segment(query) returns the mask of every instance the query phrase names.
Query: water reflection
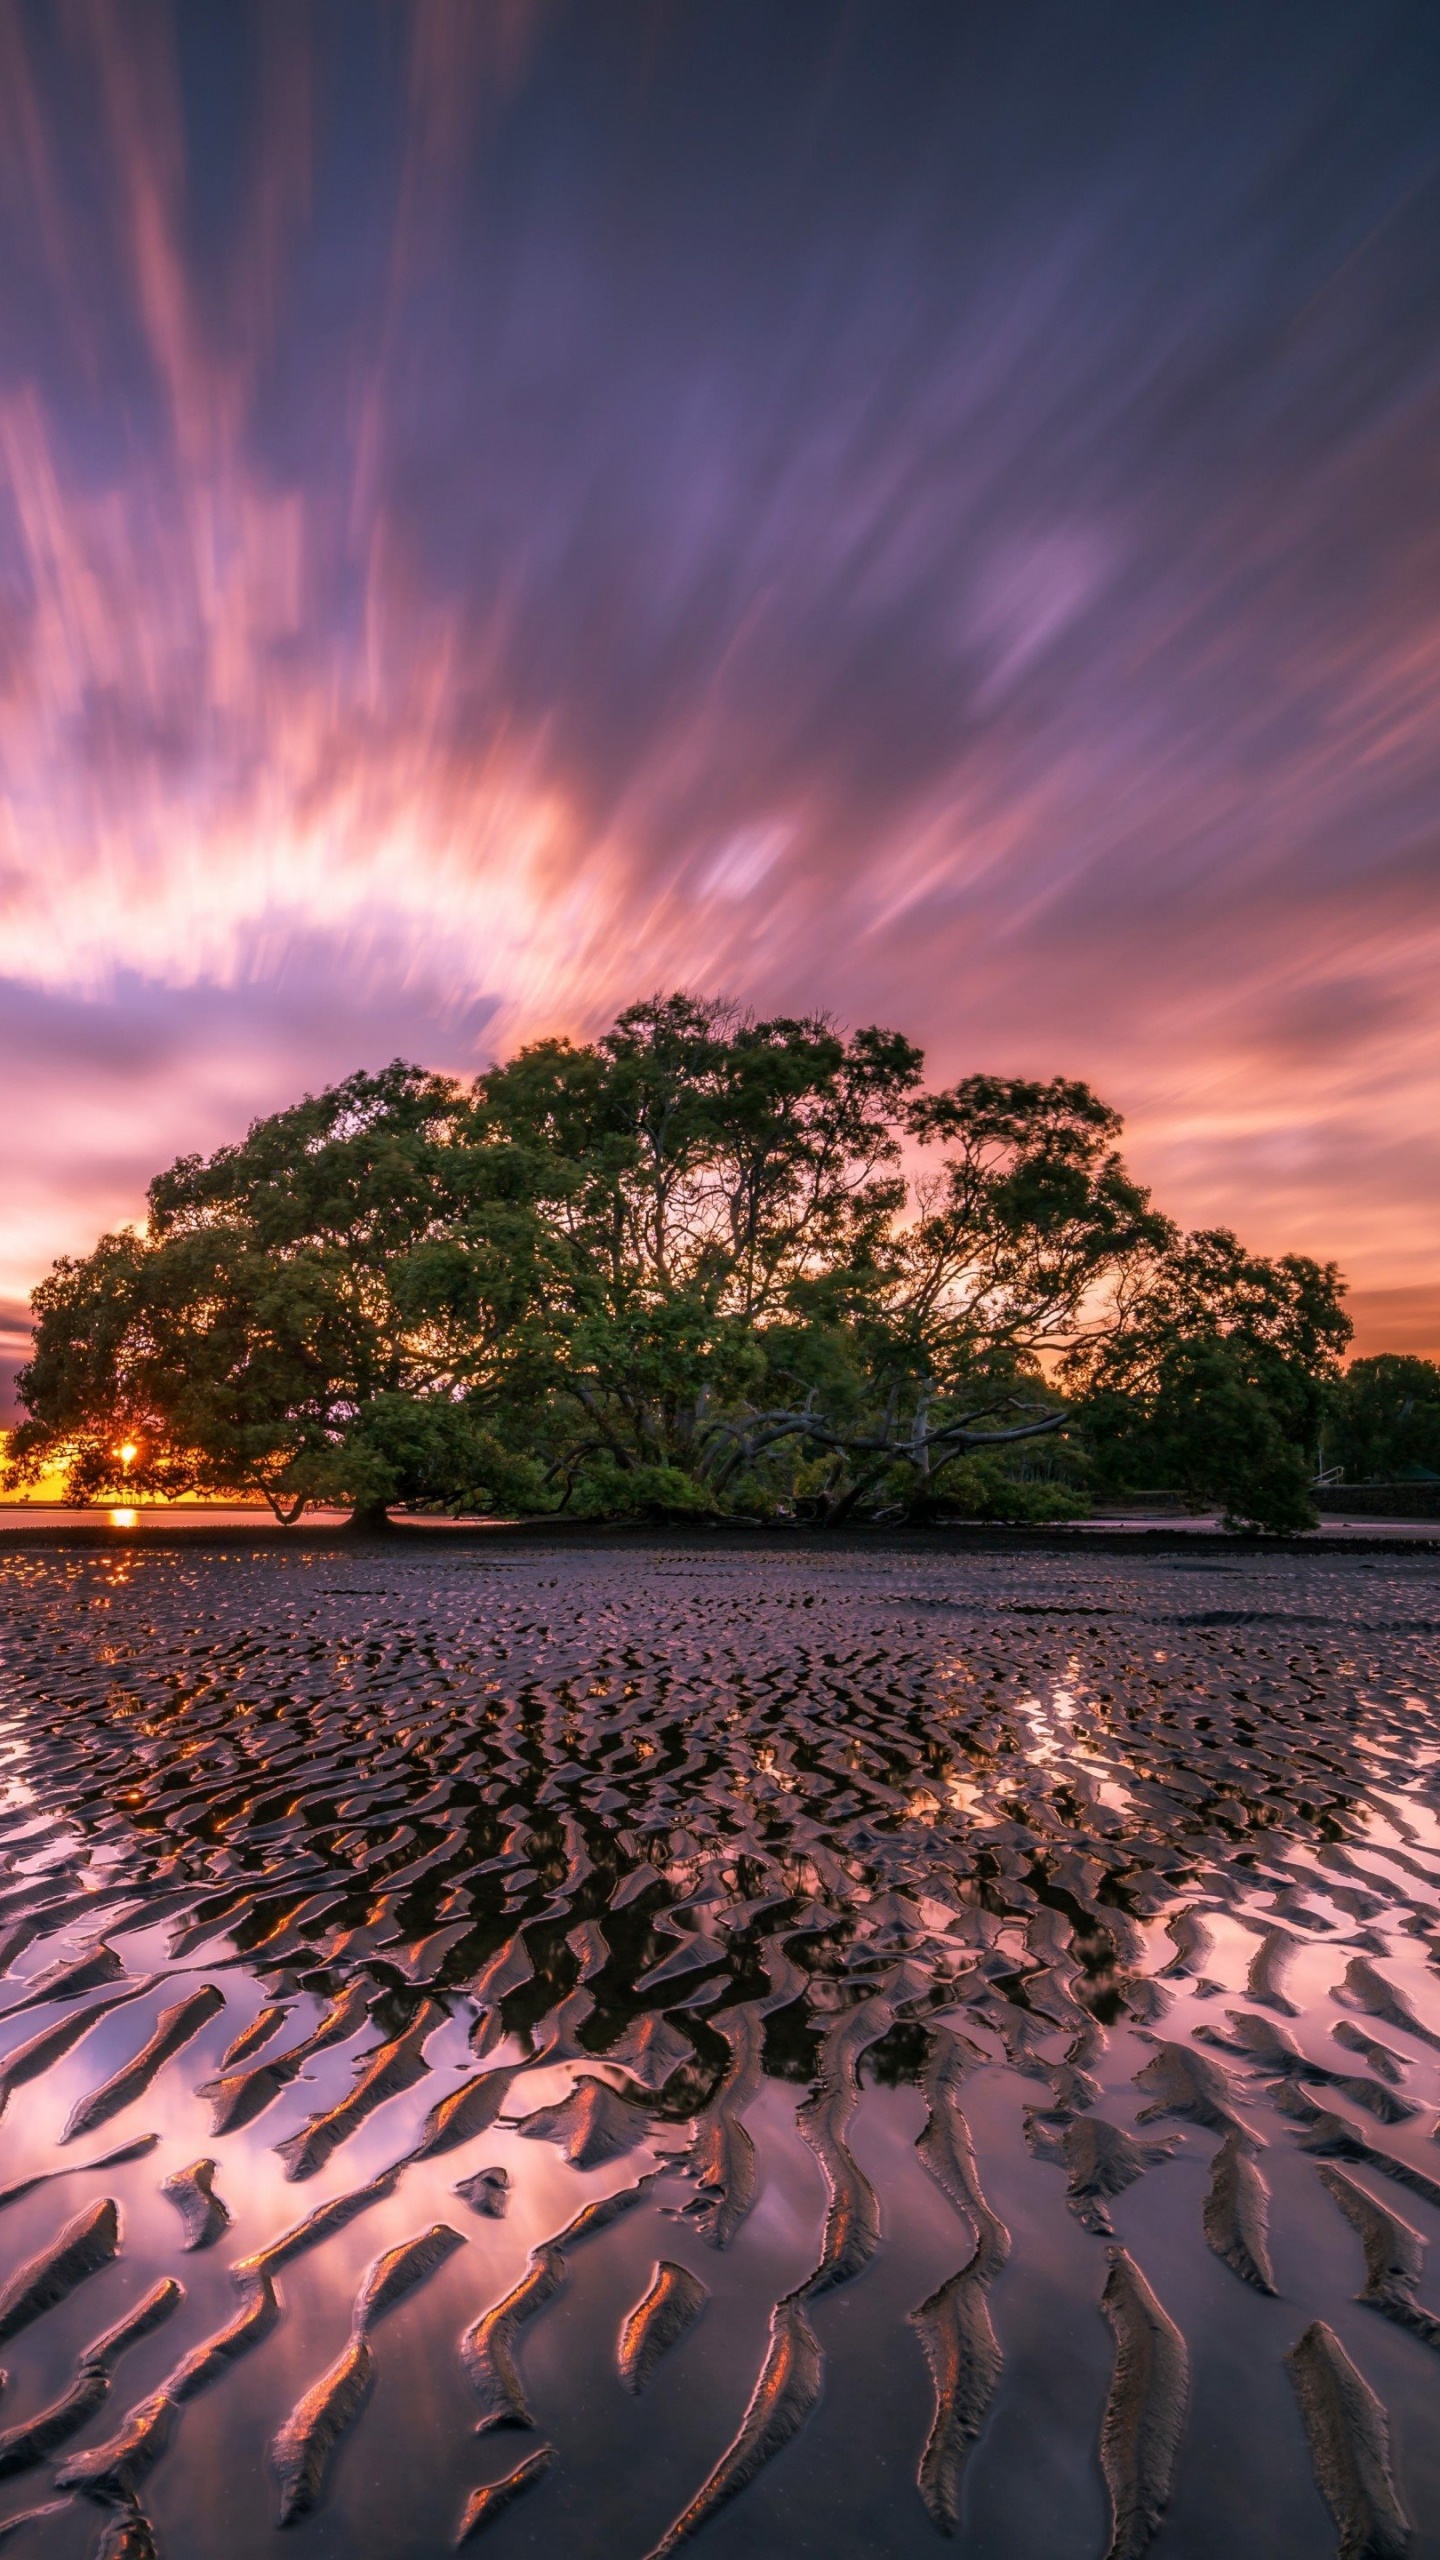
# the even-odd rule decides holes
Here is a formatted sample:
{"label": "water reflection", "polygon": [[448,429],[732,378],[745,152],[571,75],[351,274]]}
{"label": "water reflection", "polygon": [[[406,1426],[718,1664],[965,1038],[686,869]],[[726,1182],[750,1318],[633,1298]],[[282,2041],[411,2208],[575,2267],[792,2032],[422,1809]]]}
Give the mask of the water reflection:
{"label": "water reflection", "polygon": [[[0,2280],[46,2295],[14,2335],[0,2441],[0,2515],[58,2554],[117,2533],[240,2560],[289,2539],[319,2554],[440,2554],[466,2523],[497,2552],[648,2553],[700,2536],[709,2552],[918,2555],[953,2523],[965,2550],[1047,2560],[1096,2553],[1138,2499],[1173,2551],[1308,2554],[1362,2530],[1440,2550],[1440,2469],[1424,2243],[1440,2234],[1440,1855],[1433,1723],[1440,1615],[1430,1559],[1090,1562],[1056,1559],[350,1556],[265,1551],[7,1559],[0,1767]],[[1347,2428],[1368,2428],[1370,2520],[1326,2512],[1322,2485],[1355,2473]],[[119,2244],[90,2267],[63,2236],[112,2198]],[[184,2299],[115,2348],[96,2348],[168,2278]]]}

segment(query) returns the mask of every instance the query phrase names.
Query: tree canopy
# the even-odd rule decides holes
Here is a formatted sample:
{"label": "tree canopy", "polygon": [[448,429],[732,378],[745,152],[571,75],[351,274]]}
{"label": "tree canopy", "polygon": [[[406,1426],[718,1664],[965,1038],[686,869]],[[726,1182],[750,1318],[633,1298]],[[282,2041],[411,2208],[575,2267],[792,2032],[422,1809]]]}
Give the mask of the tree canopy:
{"label": "tree canopy", "polygon": [[942,1091],[926,1088],[922,1053],[899,1034],[868,1027],[846,1037],[823,1017],[758,1018],[678,993],[630,1008],[598,1042],[540,1041],[466,1085],[396,1061],[255,1123],[240,1144],[175,1164],[150,1186],[147,1221],[57,1265],[35,1293],[35,1335],[10,1468],[22,1483],[61,1463],[77,1500],[113,1487],[122,1444],[134,1493],[262,1494],[288,1520],[312,1502],[344,1502],[368,1519],[395,1505],[581,1513],[1062,1516],[1083,1506],[1085,1486],[1168,1482],[1253,1524],[1285,1528],[1308,1516],[1315,1438],[1349,1330],[1334,1266],[1249,1255],[1228,1232],[1181,1235],[1124,1167],[1119,1117],[1082,1083],[973,1075]]}
{"label": "tree canopy", "polygon": [[1440,1363],[1414,1355],[1382,1354],[1353,1361],[1329,1401],[1324,1454],[1348,1482],[1440,1482]]}

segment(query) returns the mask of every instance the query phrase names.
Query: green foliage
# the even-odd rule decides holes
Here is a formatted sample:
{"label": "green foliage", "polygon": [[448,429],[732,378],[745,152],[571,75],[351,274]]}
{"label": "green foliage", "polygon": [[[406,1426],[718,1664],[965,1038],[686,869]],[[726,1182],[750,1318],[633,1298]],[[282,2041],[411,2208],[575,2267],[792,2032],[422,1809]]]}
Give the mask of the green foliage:
{"label": "green foliage", "polygon": [[1013,1525],[1059,1523],[1083,1517],[1090,1507],[1087,1497],[1072,1484],[1059,1480],[1029,1479],[1013,1474],[993,1455],[977,1453],[961,1456],[947,1468],[938,1485],[931,1508],[936,1516]]}
{"label": "green foliage", "polygon": [[1277,1402],[1227,1339],[1177,1343],[1166,1359],[1148,1426],[1159,1454],[1161,1478],[1201,1503],[1220,1501],[1229,1527],[1284,1533],[1313,1527],[1317,1516],[1309,1491],[1311,1472],[1303,1448],[1287,1436]]}
{"label": "green foliage", "polygon": [[1310,1495],[1321,1423],[1349,1330],[1337,1270],[1294,1255],[1271,1261],[1249,1255],[1227,1230],[1178,1237],[1145,1274],[1123,1321],[1103,1341],[1068,1355],[1066,1377],[1079,1391],[1079,1416],[1102,1480],[1118,1488],[1172,1486],[1200,1505],[1219,1502],[1231,1525],[1280,1533],[1312,1527],[1317,1515]]}
{"label": "green foliage", "polygon": [[257,1123],[241,1145],[177,1164],[150,1187],[148,1233],[105,1238],[87,1259],[61,1261],[35,1294],[35,1347],[20,1384],[30,1415],[11,1443],[11,1472],[22,1483],[61,1461],[75,1500],[113,1486],[119,1445],[136,1445],[126,1487],[137,1494],[262,1492],[283,1518],[314,1502],[348,1502],[369,1513],[392,1501],[446,1500],[473,1477],[472,1434],[502,1380],[509,1388],[543,1365],[550,1351],[549,1300],[567,1257],[501,1150],[474,1145],[468,1101],[455,1084],[397,1064]]}
{"label": "green foliage", "polygon": [[901,1301],[932,1362],[952,1377],[1004,1352],[1031,1360],[1042,1350],[1072,1350],[1112,1329],[1114,1283],[1174,1243],[1174,1230],[1127,1174],[1113,1144],[1122,1127],[1118,1116],[1081,1084],[1057,1078],[1049,1084],[973,1075],[947,1092],[914,1100],[906,1116],[913,1135],[947,1150],[940,1172],[918,1185],[919,1216],[899,1241],[906,1279]]}
{"label": "green foliage", "polygon": [[1330,1397],[1324,1449],[1328,1463],[1341,1467],[1345,1482],[1422,1480],[1440,1476],[1440,1363],[1415,1356],[1384,1354],[1352,1362]]}
{"label": "green foliage", "polygon": [[627,1468],[602,1451],[586,1458],[577,1469],[567,1506],[571,1515],[582,1518],[628,1518],[666,1520],[713,1515],[714,1504],[702,1485],[682,1469],[666,1464],[634,1464]]}
{"label": "green foliage", "polygon": [[[178,1163],[151,1186],[148,1226],[58,1265],[36,1294],[35,1351],[20,1383],[29,1414],[11,1449],[21,1481],[63,1460],[77,1499],[113,1486],[121,1442],[137,1448],[126,1482],[137,1493],[261,1491],[285,1518],[312,1502],[348,1502],[370,1520],[391,1504],[618,1517],[937,1515],[1008,1519],[1074,1516],[1074,1461],[1038,1483],[1017,1459],[1032,1440],[1084,1433],[1103,1481],[1157,1466],[1269,1526],[1299,1515],[1294,1486],[1347,1330],[1334,1273],[1294,1258],[1264,1264],[1223,1234],[1181,1238],[1124,1170],[1117,1117],[1081,1083],[976,1077],[928,1094],[920,1052],[897,1034],[867,1028],[847,1038],[818,1016],[751,1020],[732,1008],[673,994],[630,1009],[594,1046],[542,1041],[465,1087],[398,1062],[257,1122],[239,1145]],[[906,1179],[904,1142],[925,1150],[929,1169]]]}

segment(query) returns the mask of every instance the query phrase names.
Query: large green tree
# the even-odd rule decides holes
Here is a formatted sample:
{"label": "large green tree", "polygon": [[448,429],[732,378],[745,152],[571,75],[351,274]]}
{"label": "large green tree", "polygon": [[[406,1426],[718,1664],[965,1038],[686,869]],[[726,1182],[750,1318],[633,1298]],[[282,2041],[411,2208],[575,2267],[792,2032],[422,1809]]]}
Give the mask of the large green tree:
{"label": "large green tree", "polygon": [[862,1293],[872,1286],[906,1196],[898,1169],[901,1111],[921,1079],[921,1054],[899,1036],[868,1029],[847,1040],[821,1019],[749,1020],[729,1008],[674,996],[629,1009],[594,1048],[541,1042],[478,1082],[476,1125],[526,1159],[572,1252],[572,1285],[554,1300],[557,1341],[545,1427],[552,1478],[579,1507],[626,1507],[663,1498],[683,1508],[711,1505],[716,1437],[763,1398],[773,1347],[816,1294]]}
{"label": "large green tree", "polygon": [[[1345,1331],[1333,1273],[1296,1259],[1264,1264],[1226,1235],[1181,1238],[1123,1166],[1118,1117],[1081,1083],[978,1076],[929,1092],[918,1049],[874,1027],[846,1037],[821,1017],[755,1018],[678,994],[630,1009],[594,1044],[541,1041],[466,1086],[396,1063],[256,1123],[241,1144],[179,1163],[151,1185],[148,1222],[56,1267],[37,1293],[35,1348],[20,1385],[29,1413],[10,1454],[21,1479],[61,1460],[80,1499],[114,1483],[118,1445],[133,1443],[136,1492],[262,1492],[283,1518],[316,1501],[342,1501],[373,1522],[392,1504],[763,1514],[800,1502],[835,1520],[859,1511],[1064,1511],[1077,1465],[1161,1475],[1273,1527],[1300,1516],[1317,1404]],[[1016,1456],[1040,1441],[1070,1452],[1038,1486]]]}
{"label": "large green tree", "polygon": [[832,1517],[881,1492],[910,1511],[957,1501],[978,1482],[973,1460],[1065,1426],[1067,1411],[1047,1380],[1046,1358],[1107,1335],[1120,1317],[1129,1273],[1163,1248],[1172,1231],[1126,1172],[1114,1146],[1121,1122],[1083,1084],[974,1076],[939,1094],[907,1092],[898,1116],[905,1136],[940,1156],[885,1201],[883,1214],[859,1237],[860,1251],[814,1275],[800,1275],[764,1338],[768,1383],[792,1391],[751,1414],[722,1416],[714,1423],[706,1467],[722,1486],[786,1442],[828,1457]]}

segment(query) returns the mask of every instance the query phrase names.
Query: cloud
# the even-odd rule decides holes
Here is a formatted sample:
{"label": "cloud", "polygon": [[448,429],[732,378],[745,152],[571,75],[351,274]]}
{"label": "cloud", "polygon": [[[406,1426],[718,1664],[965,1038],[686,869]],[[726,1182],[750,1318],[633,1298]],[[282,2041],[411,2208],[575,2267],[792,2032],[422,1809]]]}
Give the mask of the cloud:
{"label": "cloud", "polygon": [[1374,44],[1341,0],[1317,0],[1300,54],[1284,12],[1096,21],[1052,1],[984,33],[962,12],[772,11],[413,2],[391,12],[201,11],[10,10],[0,20],[0,1031],[19,1110],[0,1134],[11,1291],[141,1200],[149,1171],[312,1082],[403,1048],[448,1064],[545,1029],[591,1030],[638,992],[668,982],[911,1029],[947,1076],[974,1064],[1087,1074],[1129,1112],[1136,1160],[1177,1212],[1341,1258],[1370,1292],[1424,1287],[1440,1238],[1435,1159],[1440,544],[1430,503],[1440,406],[1439,116],[1418,33]]}
{"label": "cloud", "polygon": [[1356,1349],[1366,1354],[1400,1353],[1440,1360],[1440,1285],[1353,1292],[1349,1305],[1356,1327]]}
{"label": "cloud", "polygon": [[0,1352],[20,1324],[29,1289],[57,1251],[85,1251],[99,1230],[142,1217],[149,1178],[181,1153],[209,1150],[240,1135],[252,1119],[359,1067],[377,1068],[398,1054],[465,1076],[490,1061],[496,999],[481,997],[456,1004],[424,980],[377,986],[356,1006],[356,957],[342,940],[314,936],[257,954],[264,971],[231,986],[202,981],[180,986],[123,973],[105,997],[57,994],[14,980],[0,981],[0,1074],[7,1101],[4,1146],[7,1212],[0,1255]]}
{"label": "cloud", "polygon": [[1106,546],[1096,533],[1070,529],[1013,539],[988,561],[977,578],[966,631],[987,654],[990,662],[978,696],[982,704],[999,700],[1014,682],[1077,622],[1100,593],[1109,572]]}
{"label": "cloud", "polygon": [[747,898],[756,891],[786,850],[792,832],[788,826],[759,824],[737,831],[717,851],[700,876],[701,895],[732,901]]}

